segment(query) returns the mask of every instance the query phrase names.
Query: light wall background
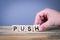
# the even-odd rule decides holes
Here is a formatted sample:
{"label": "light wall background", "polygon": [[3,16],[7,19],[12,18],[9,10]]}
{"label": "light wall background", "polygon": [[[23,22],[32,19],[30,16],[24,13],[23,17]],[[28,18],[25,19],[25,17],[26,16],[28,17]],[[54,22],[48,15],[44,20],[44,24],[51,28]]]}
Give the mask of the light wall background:
{"label": "light wall background", "polygon": [[4,26],[17,25],[33,25],[34,23],[35,16],[37,13],[38,12],[48,7],[49,8],[50,8],[60,11],[60,0],[0,0],[0,26]]}

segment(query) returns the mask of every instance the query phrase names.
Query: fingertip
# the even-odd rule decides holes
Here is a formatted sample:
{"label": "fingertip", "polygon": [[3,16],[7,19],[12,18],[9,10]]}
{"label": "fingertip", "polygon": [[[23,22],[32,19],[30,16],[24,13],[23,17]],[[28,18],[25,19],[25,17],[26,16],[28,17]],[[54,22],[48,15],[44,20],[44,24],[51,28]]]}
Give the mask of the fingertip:
{"label": "fingertip", "polygon": [[40,27],[39,25],[39,31],[43,31],[46,30],[46,26],[45,28],[42,24]]}

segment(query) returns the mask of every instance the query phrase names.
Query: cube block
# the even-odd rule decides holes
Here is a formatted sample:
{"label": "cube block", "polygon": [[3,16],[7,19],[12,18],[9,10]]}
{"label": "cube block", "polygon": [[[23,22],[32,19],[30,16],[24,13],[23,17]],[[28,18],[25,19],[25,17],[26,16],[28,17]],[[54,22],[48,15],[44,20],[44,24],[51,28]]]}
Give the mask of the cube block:
{"label": "cube block", "polygon": [[37,32],[41,29],[39,29],[39,25],[12,25],[12,31],[15,32]]}

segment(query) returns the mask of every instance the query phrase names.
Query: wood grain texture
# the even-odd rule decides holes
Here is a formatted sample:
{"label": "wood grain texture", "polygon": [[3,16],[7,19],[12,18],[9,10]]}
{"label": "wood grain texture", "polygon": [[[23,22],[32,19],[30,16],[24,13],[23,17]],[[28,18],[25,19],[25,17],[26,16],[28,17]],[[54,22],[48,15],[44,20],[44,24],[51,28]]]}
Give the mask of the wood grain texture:
{"label": "wood grain texture", "polygon": [[4,35],[0,35],[0,40],[40,40],[51,39],[51,40],[54,39],[60,39],[60,35],[56,35],[46,34],[6,34]]}
{"label": "wood grain texture", "polygon": [[[60,33],[57,34],[55,33],[55,34],[51,34],[51,33],[20,33],[20,34],[0,34],[0,40],[58,40],[59,39],[60,40]],[[47,31],[43,31],[43,32],[60,32],[60,30],[47,30]],[[0,29],[4,28],[1,26]],[[7,28],[11,28],[11,27],[7,27]],[[4,30],[0,30],[0,31],[4,31]],[[7,30],[7,32],[9,31]],[[6,27],[4,26],[6,28]],[[6,30],[6,29],[5,29]],[[9,30],[10,30],[10,29]]]}

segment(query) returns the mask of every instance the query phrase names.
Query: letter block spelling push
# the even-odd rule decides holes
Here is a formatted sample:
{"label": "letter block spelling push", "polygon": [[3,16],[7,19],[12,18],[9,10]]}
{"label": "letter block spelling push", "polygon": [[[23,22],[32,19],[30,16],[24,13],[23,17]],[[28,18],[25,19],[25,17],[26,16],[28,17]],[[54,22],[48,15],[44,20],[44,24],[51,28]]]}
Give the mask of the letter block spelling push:
{"label": "letter block spelling push", "polygon": [[12,25],[12,31],[15,32],[39,32],[40,28],[39,30],[39,25]]}

